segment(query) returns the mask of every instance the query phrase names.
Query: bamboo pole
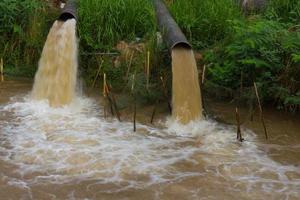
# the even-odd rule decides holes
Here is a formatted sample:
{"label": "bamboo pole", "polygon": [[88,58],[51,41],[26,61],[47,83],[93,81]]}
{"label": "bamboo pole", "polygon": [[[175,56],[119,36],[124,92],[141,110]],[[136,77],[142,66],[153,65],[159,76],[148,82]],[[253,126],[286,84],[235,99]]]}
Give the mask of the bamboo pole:
{"label": "bamboo pole", "polygon": [[265,123],[263,114],[263,110],[262,108],[260,99],[256,83],[254,81],[254,86],[255,92],[257,99],[258,104],[260,112],[260,118],[263,126],[266,139],[267,141],[268,139],[268,134]]}
{"label": "bamboo pole", "polygon": [[136,96],[134,91],[135,87],[135,74],[133,74],[132,79],[131,93],[132,93],[134,100],[134,108],[133,123],[133,127],[135,133],[136,131]]}
{"label": "bamboo pole", "polygon": [[156,114],[157,104],[157,102],[154,106],[151,117],[151,119],[150,123],[153,124],[155,115]]}
{"label": "bamboo pole", "polygon": [[4,66],[3,59],[4,58],[1,58],[0,63],[0,72],[1,78],[1,82],[4,82],[4,71],[3,64]]}
{"label": "bamboo pole", "polygon": [[147,83],[146,87],[148,91],[149,87],[150,73],[150,51],[147,51],[147,67],[146,71]]}
{"label": "bamboo pole", "polygon": [[166,85],[163,77],[161,75],[160,79],[162,84],[164,96],[167,102],[168,106],[169,112],[172,113],[172,107],[170,102],[168,98],[167,90],[166,89]]}
{"label": "bamboo pole", "polygon": [[[106,95],[107,97],[106,92],[106,86],[105,88],[106,82],[106,75],[104,72],[103,77],[103,94],[104,100],[107,100],[106,99]],[[106,101],[105,101],[104,106],[104,118],[108,117],[107,116],[107,105]]]}
{"label": "bamboo pole", "polygon": [[115,95],[113,94],[111,85],[109,86],[107,85],[108,94],[108,98],[111,104],[112,109],[115,114],[116,114],[118,121],[121,121],[120,113],[118,108],[117,105]]}
{"label": "bamboo pole", "polygon": [[204,100],[204,95],[203,97],[204,92],[203,91],[205,79],[206,69],[206,65],[203,66],[202,75],[200,72],[199,75],[199,79],[201,79],[201,82],[199,83],[200,87],[201,97],[201,101],[203,112],[202,112],[204,115],[205,117],[207,113],[206,112],[206,106]]}
{"label": "bamboo pole", "polygon": [[94,88],[97,80],[99,76],[102,66],[104,62],[103,58],[102,60],[101,58],[101,62],[98,69],[94,80],[92,86],[92,88]]}
{"label": "bamboo pole", "polygon": [[201,82],[203,86],[205,79],[206,68],[206,65],[204,65],[202,75],[202,81]]}
{"label": "bamboo pole", "polygon": [[241,142],[245,141],[244,140],[242,137],[241,129],[240,116],[240,110],[237,106],[236,108],[236,114],[237,128],[237,140]]}
{"label": "bamboo pole", "polygon": [[134,51],[133,51],[130,57],[129,63],[127,67],[126,78],[125,80],[128,81],[128,78],[129,74],[132,64],[134,55]]}

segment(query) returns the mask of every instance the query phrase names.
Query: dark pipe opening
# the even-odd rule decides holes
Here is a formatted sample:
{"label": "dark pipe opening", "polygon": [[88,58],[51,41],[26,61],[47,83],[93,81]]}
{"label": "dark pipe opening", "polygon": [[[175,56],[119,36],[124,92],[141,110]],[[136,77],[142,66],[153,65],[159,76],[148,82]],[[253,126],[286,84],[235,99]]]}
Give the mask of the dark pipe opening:
{"label": "dark pipe opening", "polygon": [[191,49],[192,48],[185,36],[182,32],[180,28],[171,15],[168,10],[165,4],[160,0],[153,0],[158,24],[158,27],[163,36],[163,38],[167,45],[170,50],[173,48],[178,46],[187,48]]}
{"label": "dark pipe opening", "polygon": [[59,18],[58,20],[65,21],[70,20],[68,19],[73,19],[74,18],[75,20],[75,16],[73,14],[69,13],[62,13]]}
{"label": "dark pipe opening", "polygon": [[68,0],[66,4],[62,10],[60,15],[58,19],[59,20],[65,21],[71,19],[75,18],[73,19],[77,20],[77,16],[76,11],[77,7],[76,3],[77,5],[77,0]]}
{"label": "dark pipe opening", "polygon": [[178,47],[187,49],[191,49],[191,45],[189,43],[183,42],[179,42],[175,43],[172,47],[172,49]]}

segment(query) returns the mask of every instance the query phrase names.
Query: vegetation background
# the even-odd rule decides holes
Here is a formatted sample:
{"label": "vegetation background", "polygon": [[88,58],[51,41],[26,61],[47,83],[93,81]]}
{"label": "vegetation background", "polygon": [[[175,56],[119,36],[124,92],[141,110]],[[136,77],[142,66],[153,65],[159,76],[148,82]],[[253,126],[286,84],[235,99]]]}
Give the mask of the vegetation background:
{"label": "vegetation background", "polygon": [[[205,96],[212,96],[224,99],[235,99],[242,85],[243,89],[242,98],[244,103],[253,103],[253,82],[257,82],[263,102],[288,111],[295,112],[300,111],[300,0],[269,0],[267,5],[258,10],[250,7],[245,11],[236,0],[188,0],[165,0],[172,14],[192,44],[195,50],[203,56],[203,60],[199,60],[199,72],[206,66],[206,81],[204,87]],[[79,0],[79,16],[78,33],[80,41],[80,71],[87,85],[92,85],[96,77],[96,73],[101,65],[101,74],[106,73],[109,81],[114,89],[126,93],[134,93],[143,103],[152,103],[165,100],[165,96],[170,96],[171,84],[171,71],[168,50],[158,40],[154,11],[150,0]],[[33,77],[36,70],[39,57],[48,32],[59,11],[51,2],[44,0],[1,0],[0,5],[0,57],[4,58],[6,75]],[[99,56],[100,52],[117,52],[118,56],[109,55]],[[149,62],[150,73],[146,73]],[[135,90],[131,91],[134,84]]]}

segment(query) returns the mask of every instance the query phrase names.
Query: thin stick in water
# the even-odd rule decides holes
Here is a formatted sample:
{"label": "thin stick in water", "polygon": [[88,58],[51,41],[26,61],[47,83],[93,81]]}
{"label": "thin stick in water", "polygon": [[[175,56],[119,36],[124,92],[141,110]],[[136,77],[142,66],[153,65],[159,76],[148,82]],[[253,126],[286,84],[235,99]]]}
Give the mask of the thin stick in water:
{"label": "thin stick in water", "polygon": [[203,86],[205,80],[206,66],[207,65],[204,65],[202,75],[202,82],[201,82]]}
{"label": "thin stick in water", "polygon": [[136,132],[136,100],[134,97],[134,115],[133,122],[134,128],[134,132]]}
{"label": "thin stick in water", "polygon": [[150,75],[150,51],[148,51],[147,54],[147,68],[146,72],[147,80],[147,85],[146,86],[148,91],[149,87],[149,83]]}
{"label": "thin stick in water", "polygon": [[134,111],[133,120],[133,124],[134,132],[136,132],[136,95],[134,91],[135,87],[135,74],[133,74],[132,79],[131,93],[132,93],[134,100]]}
{"label": "thin stick in water", "polygon": [[236,107],[236,114],[237,128],[237,140],[241,142],[243,142],[244,139],[242,137],[241,129],[240,116],[240,112],[238,107]]}
{"label": "thin stick in water", "polygon": [[112,106],[114,110],[114,111],[116,114],[118,121],[121,121],[121,117],[119,116],[121,116],[119,110],[117,106],[116,99],[114,93],[112,91],[112,86],[110,85],[111,86],[107,86],[108,88],[108,92],[109,90],[108,96],[111,102],[112,102]]}
{"label": "thin stick in water", "polygon": [[95,86],[97,78],[98,79],[102,66],[104,62],[103,58],[102,60],[101,58],[101,64],[100,64],[96,74],[95,78],[93,82],[92,87],[93,89]]}
{"label": "thin stick in water", "polygon": [[154,105],[153,111],[151,116],[151,120],[150,123],[153,124],[154,118],[156,113],[157,103]]}
{"label": "thin stick in water", "polygon": [[265,135],[267,141],[268,139],[268,134],[265,123],[263,114],[263,110],[262,108],[260,99],[256,83],[254,81],[254,86],[255,92],[257,99],[258,104],[260,112],[260,117],[262,124],[264,128],[264,131]]}
{"label": "thin stick in water", "polygon": [[172,113],[172,107],[170,101],[169,102],[167,91],[165,82],[163,77],[161,75],[160,79],[162,84],[164,96],[167,102],[168,106],[169,112]]}
{"label": "thin stick in water", "polygon": [[103,95],[105,103],[104,104],[104,116],[106,119],[107,115],[107,105],[108,107],[106,99],[107,98],[106,85],[106,73],[104,73],[103,76]]}
{"label": "thin stick in water", "polygon": [[3,59],[4,58],[1,58],[0,63],[0,68],[1,82],[5,81],[4,80],[4,71],[3,64],[4,66]]}
{"label": "thin stick in water", "polygon": [[126,76],[125,80],[128,81],[128,78],[129,74],[132,64],[134,55],[134,51],[133,51],[130,57],[129,63],[127,69]]}

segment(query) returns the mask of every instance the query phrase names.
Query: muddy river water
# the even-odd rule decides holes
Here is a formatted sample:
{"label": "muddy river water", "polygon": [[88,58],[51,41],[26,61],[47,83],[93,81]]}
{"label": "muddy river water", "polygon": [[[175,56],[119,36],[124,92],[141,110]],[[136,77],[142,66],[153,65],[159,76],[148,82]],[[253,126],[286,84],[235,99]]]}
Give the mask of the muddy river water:
{"label": "muddy river water", "polygon": [[[271,111],[265,111],[266,122],[270,137],[270,141],[265,141],[262,128],[257,116],[254,116],[254,122],[248,120],[243,126],[242,132],[245,139],[243,143],[236,142],[236,127],[209,119],[182,126],[174,122],[164,115],[157,117],[155,125],[151,125],[140,117],[135,134],[130,120],[119,122],[113,118],[104,118],[101,96],[86,97],[82,96],[77,98],[68,106],[61,108],[50,108],[47,102],[31,100],[29,95],[33,83],[23,80],[0,83],[0,199],[102,199],[243,199],[300,199],[300,116]],[[221,103],[214,103],[209,106],[217,116],[228,122],[234,122],[234,107]]]}

